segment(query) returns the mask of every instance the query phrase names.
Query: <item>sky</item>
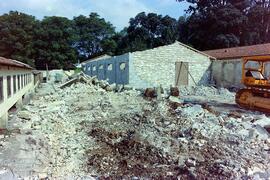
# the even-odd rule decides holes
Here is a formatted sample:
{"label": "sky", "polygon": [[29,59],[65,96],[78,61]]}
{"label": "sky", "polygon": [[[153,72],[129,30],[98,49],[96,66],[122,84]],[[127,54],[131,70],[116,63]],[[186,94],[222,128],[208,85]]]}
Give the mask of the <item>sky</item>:
{"label": "sky", "polygon": [[45,16],[62,16],[71,19],[75,16],[82,15],[88,16],[92,12],[96,12],[103,18],[111,22],[119,32],[123,27],[128,26],[129,19],[136,16],[140,12],[152,12],[164,15],[168,15],[177,19],[182,15],[184,15],[184,10],[188,8],[189,5],[186,3],[179,3],[174,0],[0,0],[0,15],[7,13],[12,10],[14,11],[18,11],[32,15],[34,15],[37,19],[41,19]]}

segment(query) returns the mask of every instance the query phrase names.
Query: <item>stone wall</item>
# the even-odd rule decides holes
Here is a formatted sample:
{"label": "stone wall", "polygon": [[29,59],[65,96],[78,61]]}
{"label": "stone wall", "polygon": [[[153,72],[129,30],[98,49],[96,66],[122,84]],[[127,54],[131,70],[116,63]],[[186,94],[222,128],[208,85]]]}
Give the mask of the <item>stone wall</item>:
{"label": "stone wall", "polygon": [[228,88],[233,87],[242,87],[241,81],[242,75],[242,64],[241,59],[231,59],[229,60],[219,60],[213,61],[212,66],[212,77],[215,84],[219,87],[224,87]]}
{"label": "stone wall", "polygon": [[[242,76],[242,59],[231,59],[227,60],[219,60],[213,61],[212,66],[212,78],[214,83],[219,87],[231,88],[232,87],[241,88],[244,86],[241,82]],[[270,69],[270,63],[266,63],[266,68],[265,66],[266,71],[264,75],[267,77],[269,77],[270,75],[270,71],[267,71],[267,69]],[[248,67],[259,67],[255,64],[257,63],[250,62],[245,66]]]}
{"label": "stone wall", "polygon": [[175,62],[189,62],[189,71],[191,75],[188,76],[188,85],[192,85],[199,84],[197,85],[205,84],[209,84],[211,74],[210,69],[211,62],[209,57],[189,47],[178,42],[176,43],[169,45],[156,48],[144,51],[140,51],[132,53],[130,53],[130,59],[129,64],[130,68],[129,79],[129,84],[135,87],[141,88],[155,86],[159,86],[160,84],[164,87],[168,87],[171,85],[175,86]]}

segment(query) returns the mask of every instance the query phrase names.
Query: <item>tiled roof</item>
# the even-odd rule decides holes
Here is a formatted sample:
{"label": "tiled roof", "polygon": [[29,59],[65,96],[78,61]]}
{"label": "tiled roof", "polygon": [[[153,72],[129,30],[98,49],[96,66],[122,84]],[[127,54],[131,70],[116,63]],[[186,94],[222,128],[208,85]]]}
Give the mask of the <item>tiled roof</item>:
{"label": "tiled roof", "polygon": [[248,46],[239,47],[231,48],[220,49],[214,50],[205,51],[203,52],[218,59],[233,59],[245,57],[252,56],[257,56],[270,55],[270,43],[266,44],[263,44]]}
{"label": "tiled roof", "polygon": [[11,59],[3,58],[5,57],[0,57],[0,65],[11,66],[23,68],[28,69],[33,69],[32,67],[27,64]]}

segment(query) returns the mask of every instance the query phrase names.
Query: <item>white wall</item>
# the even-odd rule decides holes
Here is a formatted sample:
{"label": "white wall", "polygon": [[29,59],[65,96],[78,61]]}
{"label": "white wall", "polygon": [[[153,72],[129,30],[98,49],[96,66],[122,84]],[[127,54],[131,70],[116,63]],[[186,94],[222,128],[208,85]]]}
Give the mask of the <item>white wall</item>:
{"label": "white wall", "polygon": [[[4,100],[0,102],[0,126],[4,126],[6,122],[2,122],[5,121],[6,121],[7,115],[8,110],[15,104],[22,99],[22,96],[29,92],[33,91],[34,87],[34,78],[32,72],[31,74],[31,70],[21,69],[19,68],[0,66],[0,77],[3,77],[3,88]],[[17,75],[23,75],[25,74],[30,74],[31,80],[31,81],[22,88],[22,87],[20,84],[21,88],[19,91],[18,89]],[[12,96],[8,97],[7,88],[7,76],[11,76],[11,95]],[[13,75],[16,75],[16,93],[14,93],[13,84]],[[20,76],[20,81],[22,80]]]}
{"label": "white wall", "polygon": [[[144,51],[140,51],[132,53],[130,53],[129,68],[129,84],[134,87],[139,88],[144,88],[148,87],[159,86],[160,84],[164,87],[168,87],[171,85],[175,86],[175,62],[189,62],[189,69],[191,76],[189,74],[189,85],[201,84],[205,84],[209,83],[210,79],[210,68],[211,62],[209,57],[193,50],[185,46],[178,42],[169,45],[156,48]],[[195,81],[194,83],[193,78]]]}
{"label": "white wall", "polygon": [[243,84],[241,83],[242,75],[242,60],[240,59],[231,59],[227,60],[219,60],[213,61],[212,66],[212,77],[215,84],[219,87],[223,87],[227,88],[234,87],[239,87],[237,88],[243,87]]}
{"label": "white wall", "polygon": [[234,87],[241,87],[242,69],[242,64],[241,59],[233,59],[229,60],[219,60],[213,61],[212,68],[212,74],[214,83],[219,87],[227,87],[225,88]]}

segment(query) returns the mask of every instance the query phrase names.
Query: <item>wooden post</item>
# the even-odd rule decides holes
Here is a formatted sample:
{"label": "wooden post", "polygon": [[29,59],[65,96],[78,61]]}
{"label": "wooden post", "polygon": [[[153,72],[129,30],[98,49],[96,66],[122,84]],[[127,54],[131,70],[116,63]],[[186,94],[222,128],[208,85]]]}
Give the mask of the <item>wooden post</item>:
{"label": "wooden post", "polygon": [[48,82],[49,78],[48,65],[46,63],[46,82]]}

